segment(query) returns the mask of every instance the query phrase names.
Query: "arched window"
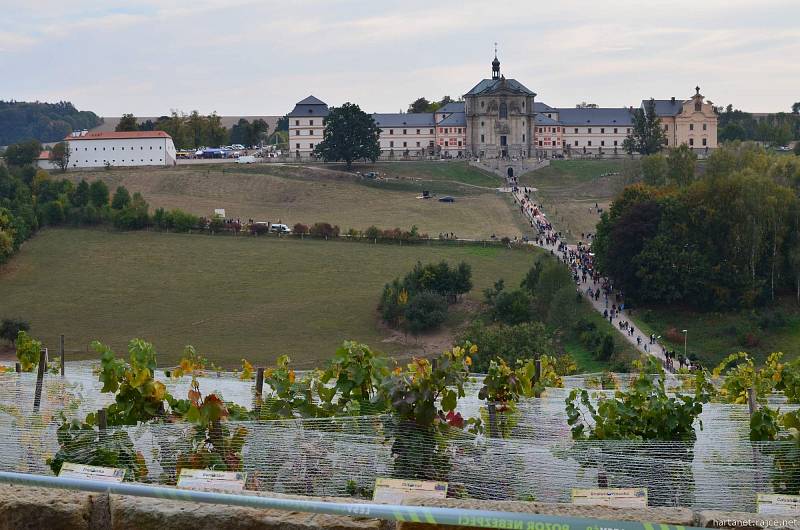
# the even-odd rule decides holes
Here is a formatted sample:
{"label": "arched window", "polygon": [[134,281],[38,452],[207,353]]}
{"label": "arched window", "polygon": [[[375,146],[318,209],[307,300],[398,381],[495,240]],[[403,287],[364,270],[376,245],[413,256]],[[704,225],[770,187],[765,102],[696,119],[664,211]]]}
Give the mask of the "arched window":
{"label": "arched window", "polygon": [[702,104],[700,101],[696,101],[695,104],[695,111],[699,112],[702,111]]}
{"label": "arched window", "polygon": [[506,103],[501,103],[499,107],[499,118],[502,119],[507,119],[508,115],[507,107]]}

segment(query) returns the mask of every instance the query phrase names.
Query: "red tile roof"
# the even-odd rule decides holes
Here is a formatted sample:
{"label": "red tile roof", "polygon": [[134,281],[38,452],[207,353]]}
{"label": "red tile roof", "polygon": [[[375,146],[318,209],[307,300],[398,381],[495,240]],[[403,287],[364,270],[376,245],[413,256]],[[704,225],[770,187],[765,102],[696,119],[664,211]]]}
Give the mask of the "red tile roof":
{"label": "red tile roof", "polygon": [[50,151],[47,150],[42,150],[37,158],[37,160],[49,160],[50,156]]}
{"label": "red tile roof", "polygon": [[163,131],[128,131],[124,132],[89,132],[81,136],[74,137],[69,134],[64,140],[68,141],[87,140],[127,139],[142,138],[171,138],[170,135]]}

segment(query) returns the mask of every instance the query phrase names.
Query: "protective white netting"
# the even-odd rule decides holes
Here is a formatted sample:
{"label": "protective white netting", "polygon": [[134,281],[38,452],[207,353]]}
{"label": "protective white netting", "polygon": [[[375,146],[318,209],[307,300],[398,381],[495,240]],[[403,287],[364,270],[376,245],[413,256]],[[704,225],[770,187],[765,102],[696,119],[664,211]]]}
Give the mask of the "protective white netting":
{"label": "protective white netting", "polygon": [[[569,502],[571,487],[648,487],[651,505],[674,505],[715,509],[754,509],[756,493],[775,491],[776,484],[797,488],[798,474],[778,472],[773,460],[797,461],[800,457],[797,446],[787,443],[753,443],[748,440],[749,418],[746,405],[706,404],[695,444],[668,442],[573,442],[567,425],[564,401],[571,388],[551,389],[542,398],[523,401],[513,417],[500,416],[508,437],[499,440],[454,431],[443,454],[432,455],[425,447],[426,434],[397,424],[387,415],[260,422],[225,422],[227,428],[244,427],[243,465],[251,488],[286,493],[342,496],[370,490],[376,477],[427,475],[434,469],[450,482],[453,493],[479,499],[532,499],[551,502]],[[35,374],[0,374],[0,470],[51,474],[46,461],[59,450],[56,434],[59,413],[78,419],[110,403],[110,395],[100,393],[100,385],[88,362],[68,365],[66,380],[49,374],[44,381],[40,411],[33,413]],[[119,433],[143,457],[147,470],[141,481],[153,483],[173,482],[178,458],[191,452],[192,426],[185,424],[158,424],[109,430],[102,440],[92,435],[72,449],[87,454],[119,442]],[[254,384],[225,374],[198,378],[203,394],[217,392],[228,400],[251,408]],[[460,400],[459,410],[466,417],[481,416],[484,403],[477,399],[479,379],[467,385],[467,397]],[[171,380],[158,373],[175,397],[185,397],[191,378]],[[567,387],[595,387],[596,374],[564,378]],[[630,374],[614,374],[618,388],[630,381]],[[670,376],[674,388],[681,386],[679,376]],[[393,446],[404,452],[393,455]],[[797,407],[783,404],[783,411]]]}

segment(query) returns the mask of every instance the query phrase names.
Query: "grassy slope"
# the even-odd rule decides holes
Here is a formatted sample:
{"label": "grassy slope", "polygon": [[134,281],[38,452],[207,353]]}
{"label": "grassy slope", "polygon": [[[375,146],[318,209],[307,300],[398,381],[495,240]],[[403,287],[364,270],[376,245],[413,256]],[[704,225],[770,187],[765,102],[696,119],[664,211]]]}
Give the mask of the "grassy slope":
{"label": "grassy slope", "polygon": [[621,176],[600,176],[605,174],[620,171],[623,162],[619,160],[554,160],[548,167],[521,175],[520,180],[521,184],[537,188],[536,198],[544,207],[552,222],[572,241],[581,240],[581,233],[593,233],[600,216],[592,209],[596,205],[607,209],[618,187]]}
{"label": "grassy slope", "polygon": [[[684,345],[680,331],[684,329],[688,330],[688,353],[696,355],[706,366],[713,367],[729,354],[741,351],[746,351],[759,361],[763,361],[771,352],[782,351],[789,357],[797,357],[800,353],[800,309],[792,298],[783,299],[773,308],[765,308],[755,311],[748,311],[724,313],[711,312],[705,313],[679,308],[654,308],[644,309],[634,316],[643,328],[662,336],[666,341],[666,331],[671,328],[677,330],[679,340],[669,343],[677,352],[683,352]],[[775,325],[775,315],[781,315],[784,320],[782,325]],[[748,333],[755,340],[748,339]]]}
{"label": "grassy slope", "polygon": [[82,349],[95,338],[121,349],[130,338],[143,337],[156,343],[162,364],[176,360],[183,345],[191,343],[209,358],[227,366],[236,365],[242,357],[265,364],[281,353],[291,353],[301,366],[315,366],[318,359],[327,359],[342,340],[352,338],[397,355],[405,349],[395,342],[381,343],[387,333],[378,325],[375,306],[383,283],[408,271],[418,259],[424,262],[445,259],[453,263],[463,260],[472,265],[475,286],[468,298],[475,300],[498,278],[505,278],[507,284],[517,284],[534,260],[533,253],[493,248],[425,246],[406,247],[339,242],[280,240],[263,238],[165,234],[142,232],[122,233],[87,230],[46,230],[32,239],[0,274],[0,316],[17,316],[31,321],[33,333],[55,348],[59,332],[66,334],[68,350]]}
{"label": "grassy slope", "polygon": [[[337,224],[344,230],[354,228],[362,230],[372,225],[385,228],[418,226],[421,232],[436,235],[441,232],[455,232],[459,237],[481,238],[522,235],[525,227],[516,214],[508,198],[494,191],[460,184],[456,181],[496,185],[498,179],[460,163],[409,162],[378,164],[379,170],[402,178],[373,181],[325,168],[264,165],[245,167],[226,165],[185,166],[163,168],[116,169],[112,171],[77,171],[68,173],[70,179],[105,180],[112,191],[119,185],[141,192],[152,208],[179,208],[201,215],[210,215],[215,208],[225,208],[228,217],[310,224],[321,220]],[[458,200],[451,204],[415,198],[424,188],[437,195],[454,195]]]}

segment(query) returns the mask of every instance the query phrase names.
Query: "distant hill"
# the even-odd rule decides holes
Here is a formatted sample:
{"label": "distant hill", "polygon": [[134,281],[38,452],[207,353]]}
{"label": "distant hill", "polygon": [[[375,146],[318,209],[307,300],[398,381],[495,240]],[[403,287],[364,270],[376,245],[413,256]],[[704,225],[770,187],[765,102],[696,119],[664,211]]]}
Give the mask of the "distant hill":
{"label": "distant hill", "polygon": [[102,119],[91,111],[79,111],[69,102],[61,102],[55,103],[4,101],[0,100],[0,145],[8,145],[24,140],[34,138],[44,143],[60,141],[73,130],[91,129],[102,123]]}

